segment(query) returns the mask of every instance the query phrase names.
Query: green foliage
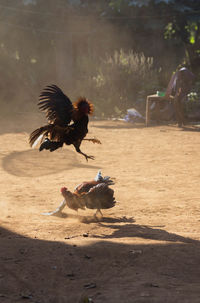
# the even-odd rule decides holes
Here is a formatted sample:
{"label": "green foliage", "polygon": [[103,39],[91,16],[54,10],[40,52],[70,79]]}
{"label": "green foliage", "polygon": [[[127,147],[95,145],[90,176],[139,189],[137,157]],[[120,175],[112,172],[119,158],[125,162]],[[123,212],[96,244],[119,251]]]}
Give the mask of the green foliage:
{"label": "green foliage", "polygon": [[170,40],[174,39],[181,46],[185,49],[185,58],[186,62],[190,65],[194,72],[198,73],[200,71],[197,67],[200,61],[200,55],[199,51],[200,49],[199,45],[200,33],[200,24],[199,7],[197,4],[198,1],[185,1],[182,3],[176,0],[172,6],[170,6],[171,16],[166,26],[165,25],[164,38]]}
{"label": "green foliage", "polygon": [[166,39],[170,39],[175,35],[176,31],[176,30],[173,23],[171,22],[170,22],[166,25],[164,35],[165,40]]}
{"label": "green foliage", "polygon": [[198,93],[193,91],[189,95],[188,93],[187,100],[185,103],[185,111],[187,115],[193,114],[198,111],[199,111],[200,107],[200,99]]}
{"label": "green foliage", "polygon": [[116,10],[119,11],[120,11],[121,7],[123,4],[124,0],[113,0],[115,1],[110,1],[109,5],[111,5],[109,6]]}
{"label": "green foliage", "polygon": [[190,114],[195,115],[195,113],[200,112],[200,81],[197,80],[194,84],[192,91],[187,95],[187,98],[185,104],[185,109],[186,113],[190,115]]}
{"label": "green foliage", "polygon": [[170,22],[166,25],[165,29],[164,36],[165,39],[169,39],[176,38],[176,39],[181,38],[179,39],[184,38],[182,40],[187,43],[194,44],[198,38],[198,34],[199,24],[196,22],[192,21],[188,21],[184,24],[182,24],[182,27],[177,21],[175,22]]}
{"label": "green foliage", "polygon": [[123,114],[127,108],[135,106],[137,100],[143,96],[144,101],[149,89],[155,86],[157,80],[157,76],[153,66],[153,58],[146,58],[143,53],[137,54],[132,51],[126,52],[121,49],[120,51],[116,51],[111,55],[107,55],[105,59],[101,60],[98,72],[92,79],[95,88],[97,101],[96,106],[99,114],[103,113],[109,115],[119,116]]}
{"label": "green foliage", "polygon": [[[121,115],[127,108],[144,103],[146,96],[166,87],[172,72],[183,61],[191,62],[198,69],[200,65],[200,28],[199,1],[195,0],[101,0],[70,0],[22,1],[17,4],[13,1],[1,0],[1,4],[5,6],[1,22],[0,39],[0,61],[2,76],[1,91],[0,95],[2,103],[15,105],[17,111],[24,100],[28,100],[25,104],[28,109],[31,104],[36,108],[35,103],[42,88],[49,83],[57,83],[73,100],[80,95],[84,95],[94,101],[97,115]],[[193,70],[196,76],[199,74]]]}
{"label": "green foliage", "polygon": [[191,22],[189,23],[188,23],[186,27],[185,26],[187,33],[188,31],[188,37],[189,41],[191,44],[195,44],[197,38],[196,36],[198,29],[198,23],[196,22]]}
{"label": "green foliage", "polygon": [[[200,69],[197,67],[200,66],[200,49],[199,45],[200,35],[200,24],[199,1],[193,0],[182,0],[184,1],[176,0],[120,0],[116,1],[109,1],[109,3],[115,13],[123,16],[125,15],[131,19],[131,25],[127,19],[126,23],[133,27],[132,30],[136,29],[135,35],[139,31],[149,35],[152,30],[155,36],[162,33],[164,40],[169,40],[171,45],[174,45],[175,51],[179,52],[182,48],[184,51],[184,55],[181,59],[179,55],[180,62],[178,64],[183,63],[180,61],[186,60],[196,74],[200,73]],[[148,54],[145,48],[141,50]],[[163,39],[159,39],[161,44]],[[150,56],[155,55],[150,52]],[[143,47],[145,46],[145,42],[143,42]]]}
{"label": "green foliage", "polygon": [[196,92],[192,92],[188,94],[188,102],[194,102],[198,101],[198,94]]}

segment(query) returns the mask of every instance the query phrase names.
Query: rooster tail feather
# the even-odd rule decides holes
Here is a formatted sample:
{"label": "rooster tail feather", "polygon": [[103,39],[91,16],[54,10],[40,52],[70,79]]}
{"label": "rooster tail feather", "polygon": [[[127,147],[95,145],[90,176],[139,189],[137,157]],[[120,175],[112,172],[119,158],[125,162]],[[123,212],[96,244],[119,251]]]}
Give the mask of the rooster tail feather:
{"label": "rooster tail feather", "polygon": [[41,143],[43,139],[44,135],[42,133],[35,141],[32,145],[32,148],[35,148],[39,142]]}
{"label": "rooster tail feather", "polygon": [[49,131],[49,125],[45,126],[39,128],[35,130],[31,133],[29,138],[29,142],[32,147],[36,146],[40,139],[44,138],[43,137],[48,135]]}
{"label": "rooster tail feather", "polygon": [[103,178],[101,174],[101,171],[98,171],[98,172],[94,179],[96,181],[101,181]]}
{"label": "rooster tail feather", "polygon": [[62,210],[63,210],[66,205],[66,200],[64,199],[61,203],[56,209],[57,210],[49,212],[43,213],[41,214],[44,215],[52,215],[56,216],[57,214],[57,216],[61,215]]}

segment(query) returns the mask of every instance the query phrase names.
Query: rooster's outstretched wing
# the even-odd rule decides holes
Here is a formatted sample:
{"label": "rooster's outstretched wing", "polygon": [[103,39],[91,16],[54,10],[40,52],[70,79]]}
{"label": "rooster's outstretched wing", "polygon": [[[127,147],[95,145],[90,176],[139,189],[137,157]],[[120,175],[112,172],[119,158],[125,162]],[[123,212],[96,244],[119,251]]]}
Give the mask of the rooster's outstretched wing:
{"label": "rooster's outstretched wing", "polygon": [[73,105],[69,98],[64,94],[60,88],[55,85],[48,85],[40,95],[38,105],[40,110],[46,112],[46,116],[50,123],[55,123],[60,126],[64,127],[68,125],[70,122],[72,118]]}

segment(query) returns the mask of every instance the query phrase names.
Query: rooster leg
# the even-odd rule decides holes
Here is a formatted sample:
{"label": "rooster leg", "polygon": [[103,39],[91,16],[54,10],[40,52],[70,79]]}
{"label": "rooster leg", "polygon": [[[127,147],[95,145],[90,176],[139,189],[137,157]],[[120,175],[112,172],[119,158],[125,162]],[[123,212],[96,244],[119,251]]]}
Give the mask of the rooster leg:
{"label": "rooster leg", "polygon": [[89,159],[94,160],[95,159],[94,156],[89,156],[87,155],[82,152],[79,152],[84,156],[85,156],[87,162],[88,160]]}
{"label": "rooster leg", "polygon": [[88,159],[90,159],[94,160],[94,157],[93,156],[89,156],[81,151],[80,148],[80,144],[74,144],[74,146],[77,152],[83,155],[86,159],[88,162]]}
{"label": "rooster leg", "polygon": [[100,209],[97,209],[96,214],[95,212],[95,217],[97,217],[98,212],[102,218],[103,216],[103,215]]}

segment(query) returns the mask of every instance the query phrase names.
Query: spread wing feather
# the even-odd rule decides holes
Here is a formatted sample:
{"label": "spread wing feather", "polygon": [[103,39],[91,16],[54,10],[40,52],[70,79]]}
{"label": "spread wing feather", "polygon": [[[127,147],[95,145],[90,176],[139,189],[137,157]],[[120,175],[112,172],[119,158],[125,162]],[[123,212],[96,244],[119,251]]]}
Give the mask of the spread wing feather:
{"label": "spread wing feather", "polygon": [[61,126],[67,126],[70,122],[72,118],[72,116],[73,106],[71,101],[62,91],[58,86],[54,85],[48,85],[40,95],[39,100],[38,106],[40,110],[46,112],[46,116],[48,120],[52,123],[56,123]]}

